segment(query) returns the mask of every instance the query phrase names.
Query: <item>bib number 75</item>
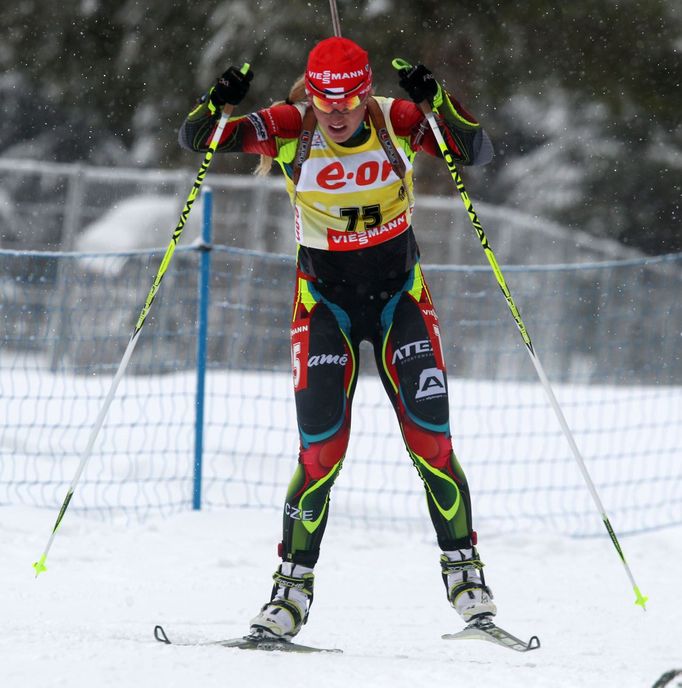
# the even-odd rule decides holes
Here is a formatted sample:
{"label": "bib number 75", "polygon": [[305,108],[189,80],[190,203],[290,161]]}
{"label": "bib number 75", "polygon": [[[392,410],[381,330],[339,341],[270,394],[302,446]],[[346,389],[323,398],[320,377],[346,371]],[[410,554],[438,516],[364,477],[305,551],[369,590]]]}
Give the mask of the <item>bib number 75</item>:
{"label": "bib number 75", "polygon": [[347,207],[339,209],[341,217],[347,218],[347,222],[346,231],[351,232],[357,231],[358,221],[361,219],[364,224],[364,228],[367,229],[382,225],[382,216],[379,204],[375,204],[361,207]]}

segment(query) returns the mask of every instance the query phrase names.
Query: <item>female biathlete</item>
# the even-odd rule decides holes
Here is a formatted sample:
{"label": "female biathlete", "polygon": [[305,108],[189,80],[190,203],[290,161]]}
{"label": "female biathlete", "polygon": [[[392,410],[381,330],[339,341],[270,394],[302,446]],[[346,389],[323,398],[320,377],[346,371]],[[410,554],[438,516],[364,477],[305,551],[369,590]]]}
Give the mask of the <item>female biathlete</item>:
{"label": "female biathlete", "polygon": [[[443,89],[423,65],[400,70],[400,83],[412,100],[374,96],[368,54],[350,39],[335,37],[320,41],[309,54],[305,75],[287,101],[228,121],[217,151],[253,153],[276,160],[282,169],[294,210],[295,237],[298,244],[296,286],[291,325],[291,345],[295,398],[300,441],[298,464],[288,489],[283,516],[283,538],[278,549],[282,562],[275,573],[271,598],[251,622],[251,634],[290,640],[306,622],[313,597],[314,570],[327,520],[330,491],[340,470],[349,440],[352,399],[357,380],[359,345],[363,339],[372,343],[378,371],[396,412],[406,448],[424,484],[430,514],[441,551],[440,563],[449,601],[465,621],[497,613],[490,590],[485,584],[473,529],[469,488],[451,444],[446,373],[438,318],[419,263],[419,252],[412,225],[412,161],[419,150],[439,156],[437,144],[417,103],[429,100],[456,161],[464,165],[485,164],[493,157],[490,140],[475,119]],[[180,145],[194,151],[205,151],[224,104],[238,105],[246,94],[254,74],[230,67],[184,121],[179,134]]]}

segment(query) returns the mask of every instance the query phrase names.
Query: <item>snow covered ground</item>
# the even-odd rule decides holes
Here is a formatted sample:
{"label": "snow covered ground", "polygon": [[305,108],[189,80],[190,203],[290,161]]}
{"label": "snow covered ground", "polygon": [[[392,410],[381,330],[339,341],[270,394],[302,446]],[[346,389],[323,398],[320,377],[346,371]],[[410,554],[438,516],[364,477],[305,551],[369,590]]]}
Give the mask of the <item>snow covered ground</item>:
{"label": "snow covered ground", "polygon": [[154,625],[161,622],[171,638],[205,640],[240,635],[269,594],[281,516],[273,510],[258,511],[241,509],[189,512],[139,525],[104,523],[68,512],[48,559],[48,571],[36,579],[31,565],[43,550],[56,514],[28,507],[0,506],[0,685],[4,688],[122,686],[181,688],[301,686],[392,688],[423,686],[631,688],[651,686],[665,671],[682,667],[682,622],[680,586],[682,579],[682,529],[674,528],[621,539],[625,553],[643,592],[651,597],[646,613],[637,606],[616,552],[607,538],[571,539],[548,532],[486,537],[480,547],[499,608],[498,622],[524,639],[535,633],[541,637],[542,649],[523,655],[479,641],[451,642],[439,638],[462,625],[445,601],[435,544],[418,536],[350,528],[331,517],[317,573],[315,599],[309,622],[299,637],[301,642],[344,649],[344,655],[300,655],[249,652],[212,647],[177,647],[160,645],[151,636]]}
{"label": "snow covered ground", "polygon": [[[333,495],[331,516],[316,574],[315,600],[309,622],[298,638],[303,643],[344,649],[344,655],[300,655],[249,652],[213,647],[164,646],[153,639],[153,626],[162,623],[171,638],[198,641],[240,636],[270,592],[280,528],[279,504],[296,456],[288,375],[260,376],[223,371],[210,376],[205,469],[205,510],[161,516],[154,508],[143,524],[116,509],[103,521],[93,518],[120,476],[133,481],[114,497],[138,501],[165,489],[177,490],[177,505],[187,505],[192,434],[184,426],[169,433],[166,417],[191,418],[193,375],[125,379],[110,414],[96,454],[62,524],[47,562],[48,571],[36,579],[31,565],[42,553],[98,403],[104,381],[48,375],[13,365],[1,377],[0,416],[7,423],[0,466],[0,591],[0,688],[149,688],[275,687],[280,686],[386,688],[451,685],[481,688],[649,688],[665,672],[682,666],[682,526],[653,530],[654,523],[680,523],[680,388],[557,388],[639,586],[650,599],[646,613],[637,607],[622,566],[560,436],[538,386],[452,380],[453,397],[470,405],[454,410],[457,441],[474,494],[475,520],[488,581],[496,594],[499,624],[522,638],[539,635],[542,648],[523,655],[479,641],[442,641],[440,635],[463,627],[444,597],[436,548],[428,529],[395,532],[365,528],[385,508],[387,514],[418,516],[428,525],[420,485],[402,447],[389,404],[375,379],[362,381],[356,408],[370,410],[371,425],[357,413],[348,465]],[[258,484],[263,465],[269,478],[256,493],[262,510],[239,508],[235,490]],[[180,392],[170,414],[154,390],[160,385]],[[600,537],[572,538],[558,533],[568,525]],[[124,409],[147,424],[123,423]],[[15,505],[21,497],[51,508]],[[623,536],[632,526],[649,533]],[[40,401],[29,401],[31,390],[41,390]],[[353,529],[343,511],[355,515]]]}

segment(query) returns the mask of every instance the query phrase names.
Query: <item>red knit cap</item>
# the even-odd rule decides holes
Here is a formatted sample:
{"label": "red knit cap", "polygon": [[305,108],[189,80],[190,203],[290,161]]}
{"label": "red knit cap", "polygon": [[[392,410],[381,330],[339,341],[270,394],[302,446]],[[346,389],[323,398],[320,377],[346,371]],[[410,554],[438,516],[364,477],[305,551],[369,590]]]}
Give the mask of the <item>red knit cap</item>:
{"label": "red knit cap", "polygon": [[331,37],[318,43],[309,54],[305,77],[305,84],[308,95],[315,95],[331,101],[345,98],[356,95],[362,98],[369,93],[372,86],[372,73],[367,52],[351,40],[340,37]]}

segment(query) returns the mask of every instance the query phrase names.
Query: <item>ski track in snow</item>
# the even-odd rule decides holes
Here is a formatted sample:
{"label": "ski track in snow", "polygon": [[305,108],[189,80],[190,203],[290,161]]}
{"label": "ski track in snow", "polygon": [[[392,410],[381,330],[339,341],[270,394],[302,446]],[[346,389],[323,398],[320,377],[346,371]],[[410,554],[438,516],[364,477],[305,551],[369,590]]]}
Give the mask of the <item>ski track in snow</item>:
{"label": "ski track in snow", "polygon": [[437,548],[430,538],[348,527],[331,517],[316,574],[315,598],[309,621],[298,638],[304,644],[343,648],[344,655],[298,655],[196,647],[165,646],[153,639],[153,625],[162,624],[171,638],[209,640],[244,634],[249,620],[269,597],[281,516],[275,511],[232,510],[188,513],[135,525],[103,523],[67,512],[47,561],[48,571],[35,578],[31,565],[41,554],[57,514],[27,507],[0,506],[1,582],[0,684],[3,688],[80,687],[270,687],[283,683],[309,686],[391,688],[438,685],[514,688],[626,688],[652,685],[664,671],[682,667],[682,619],[679,586],[682,575],[682,527],[624,538],[620,541],[642,592],[651,596],[646,613],[638,608],[618,556],[608,538],[572,539],[546,532],[526,532],[511,536],[480,533],[480,549],[499,609],[498,623],[526,641],[532,634],[540,635],[542,649],[522,654],[477,641],[443,641],[439,636],[463,626],[447,603],[439,571]]}

